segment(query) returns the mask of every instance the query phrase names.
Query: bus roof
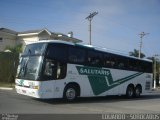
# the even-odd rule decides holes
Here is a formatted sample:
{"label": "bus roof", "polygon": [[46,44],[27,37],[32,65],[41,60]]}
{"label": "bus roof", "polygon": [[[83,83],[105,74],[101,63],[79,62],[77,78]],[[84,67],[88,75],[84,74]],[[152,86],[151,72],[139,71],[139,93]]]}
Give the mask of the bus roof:
{"label": "bus roof", "polygon": [[152,62],[153,61],[145,58],[141,58],[141,59],[136,57],[127,55],[119,52],[118,51],[114,51],[110,49],[104,48],[100,48],[95,46],[89,45],[85,45],[77,43],[73,43],[60,40],[40,40],[42,41],[32,42],[34,43],[30,43],[28,44],[42,43],[59,43],[68,45],[77,46],[84,47],[96,50],[102,52],[106,52],[117,55],[130,58],[144,61]]}

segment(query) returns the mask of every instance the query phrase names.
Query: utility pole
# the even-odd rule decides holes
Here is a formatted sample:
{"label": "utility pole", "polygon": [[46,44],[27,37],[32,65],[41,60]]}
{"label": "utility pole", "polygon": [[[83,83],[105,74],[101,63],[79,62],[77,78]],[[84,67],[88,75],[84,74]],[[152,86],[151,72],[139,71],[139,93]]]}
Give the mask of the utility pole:
{"label": "utility pole", "polygon": [[157,62],[155,61],[157,61],[156,57],[160,56],[160,55],[157,55],[157,54],[153,56],[154,62],[154,67],[153,65],[154,69],[153,71],[154,75],[154,79],[153,77],[154,81],[153,84],[154,82],[154,89],[156,89],[156,81],[157,71],[156,67],[157,69]]}
{"label": "utility pole", "polygon": [[138,35],[140,35],[140,45],[139,54],[139,58],[141,58],[141,54],[142,44],[142,38],[146,35],[150,33],[146,33],[142,32]]}
{"label": "utility pole", "polygon": [[155,90],[156,88],[156,54],[154,57],[154,69],[153,74],[154,72],[154,79],[153,77],[154,81],[153,84],[155,85],[153,86]]}
{"label": "utility pole", "polygon": [[91,45],[91,22],[94,16],[98,14],[98,12],[92,12],[94,13],[89,13],[91,14],[87,17],[85,18],[89,20],[89,45]]}

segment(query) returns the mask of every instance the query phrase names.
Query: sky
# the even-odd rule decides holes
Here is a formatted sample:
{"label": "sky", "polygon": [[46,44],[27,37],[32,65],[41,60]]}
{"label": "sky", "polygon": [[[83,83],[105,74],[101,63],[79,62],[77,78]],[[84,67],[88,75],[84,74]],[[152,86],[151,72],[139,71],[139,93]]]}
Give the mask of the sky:
{"label": "sky", "polygon": [[127,54],[135,49],[139,49],[140,42],[140,38],[139,34],[142,32],[149,33],[143,37],[142,51],[148,58],[156,54],[160,55],[160,0],[0,0],[0,27],[2,27],[14,30],[20,32],[29,30],[33,30],[46,28],[53,32],[60,32],[66,34],[71,31],[73,32],[73,36],[78,39],[83,40],[83,44],[89,44],[89,21],[85,18],[91,13],[95,11],[99,13],[93,18],[92,23],[92,45],[98,47],[105,48],[125,54]]}

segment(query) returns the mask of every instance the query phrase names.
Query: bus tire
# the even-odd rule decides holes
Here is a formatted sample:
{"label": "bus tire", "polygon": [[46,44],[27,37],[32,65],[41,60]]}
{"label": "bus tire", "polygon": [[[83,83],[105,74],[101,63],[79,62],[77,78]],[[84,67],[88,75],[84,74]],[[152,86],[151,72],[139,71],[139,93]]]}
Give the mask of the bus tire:
{"label": "bus tire", "polygon": [[133,98],[134,94],[134,86],[130,85],[127,87],[126,93],[126,97],[130,99],[131,98]]}
{"label": "bus tire", "polygon": [[134,95],[136,98],[140,97],[142,89],[141,90],[141,86],[136,86],[134,93]]}
{"label": "bus tire", "polygon": [[73,101],[77,98],[78,94],[76,93],[78,93],[75,86],[71,85],[70,85],[66,87],[64,91],[63,97],[66,101],[70,102]]}

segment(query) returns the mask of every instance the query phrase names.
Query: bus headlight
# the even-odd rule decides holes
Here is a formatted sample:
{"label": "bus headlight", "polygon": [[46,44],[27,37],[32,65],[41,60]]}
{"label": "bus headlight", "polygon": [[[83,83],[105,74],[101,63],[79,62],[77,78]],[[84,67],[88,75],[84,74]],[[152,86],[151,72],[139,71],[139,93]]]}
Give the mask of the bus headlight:
{"label": "bus headlight", "polygon": [[33,89],[39,89],[39,86],[33,86]]}

